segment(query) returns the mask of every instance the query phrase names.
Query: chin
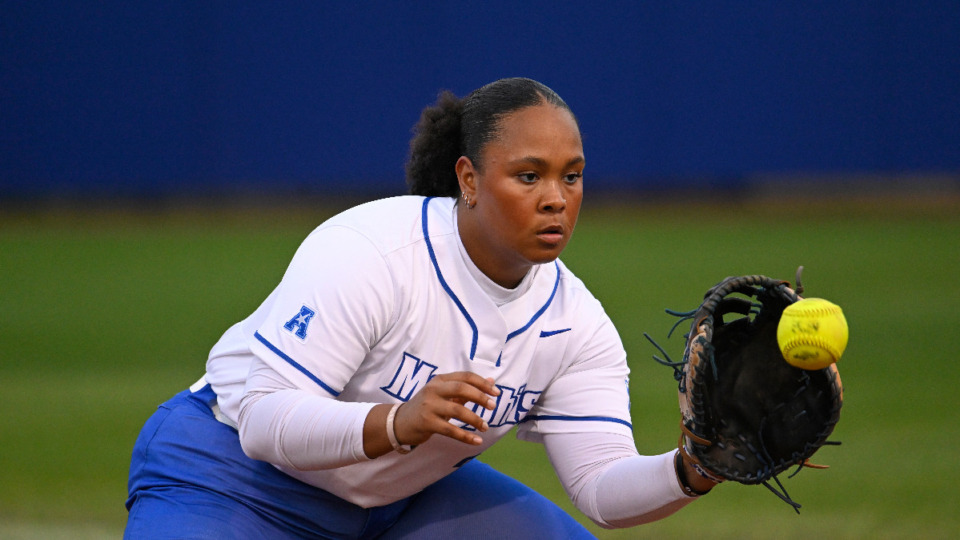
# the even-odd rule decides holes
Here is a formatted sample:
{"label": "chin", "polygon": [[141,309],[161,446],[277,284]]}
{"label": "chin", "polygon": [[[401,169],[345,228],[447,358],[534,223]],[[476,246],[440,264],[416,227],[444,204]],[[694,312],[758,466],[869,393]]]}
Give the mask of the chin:
{"label": "chin", "polygon": [[543,264],[550,263],[554,261],[559,258],[562,249],[554,249],[547,251],[541,251],[535,254],[528,259],[531,263],[536,264]]}

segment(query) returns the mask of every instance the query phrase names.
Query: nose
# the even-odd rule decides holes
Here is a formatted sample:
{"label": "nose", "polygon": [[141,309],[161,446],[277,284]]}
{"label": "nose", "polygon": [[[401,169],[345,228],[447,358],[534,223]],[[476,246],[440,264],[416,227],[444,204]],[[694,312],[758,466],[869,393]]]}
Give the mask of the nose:
{"label": "nose", "polygon": [[542,189],[540,199],[540,210],[544,212],[562,212],[566,206],[566,201],[562,187],[559,181],[550,181],[541,183]]}

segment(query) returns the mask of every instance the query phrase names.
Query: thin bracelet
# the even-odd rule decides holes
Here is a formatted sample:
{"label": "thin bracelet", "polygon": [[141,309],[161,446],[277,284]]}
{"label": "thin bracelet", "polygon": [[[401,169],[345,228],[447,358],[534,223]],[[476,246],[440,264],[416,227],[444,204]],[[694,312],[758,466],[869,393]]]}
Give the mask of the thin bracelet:
{"label": "thin bracelet", "polygon": [[401,445],[396,436],[394,423],[396,412],[402,404],[398,403],[391,408],[386,419],[386,432],[389,441],[394,450],[401,454],[407,454],[412,451],[413,447],[408,445]]}

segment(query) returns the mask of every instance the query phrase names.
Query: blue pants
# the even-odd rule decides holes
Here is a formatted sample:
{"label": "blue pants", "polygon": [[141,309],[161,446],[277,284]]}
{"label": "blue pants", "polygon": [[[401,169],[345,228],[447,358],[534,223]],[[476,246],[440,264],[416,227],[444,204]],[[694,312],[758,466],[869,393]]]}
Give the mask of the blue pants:
{"label": "blue pants", "polygon": [[208,386],[197,392],[184,391],[159,407],[141,431],[133,451],[129,482],[127,539],[316,539],[487,538],[537,538],[552,539],[595,538],[585,529],[553,503],[522,484],[474,460],[418,494],[386,506],[365,509],[292,478],[265,462],[253,460],[243,454],[236,431],[216,420],[210,408],[216,397]]}

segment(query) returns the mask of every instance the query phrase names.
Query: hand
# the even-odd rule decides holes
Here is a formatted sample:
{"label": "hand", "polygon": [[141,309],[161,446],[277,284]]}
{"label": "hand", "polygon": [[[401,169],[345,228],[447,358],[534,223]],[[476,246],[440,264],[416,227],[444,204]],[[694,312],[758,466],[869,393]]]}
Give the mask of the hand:
{"label": "hand", "polygon": [[457,372],[435,376],[407,402],[398,409],[394,423],[396,437],[401,444],[416,445],[422,444],[436,433],[468,444],[477,445],[482,444],[482,439],[478,434],[456,426],[449,420],[454,419],[472,427],[482,433],[489,429],[486,421],[466,407],[466,403],[476,403],[492,411],[496,405],[496,397],[501,393],[491,378],[485,379],[476,374],[468,372]]}

